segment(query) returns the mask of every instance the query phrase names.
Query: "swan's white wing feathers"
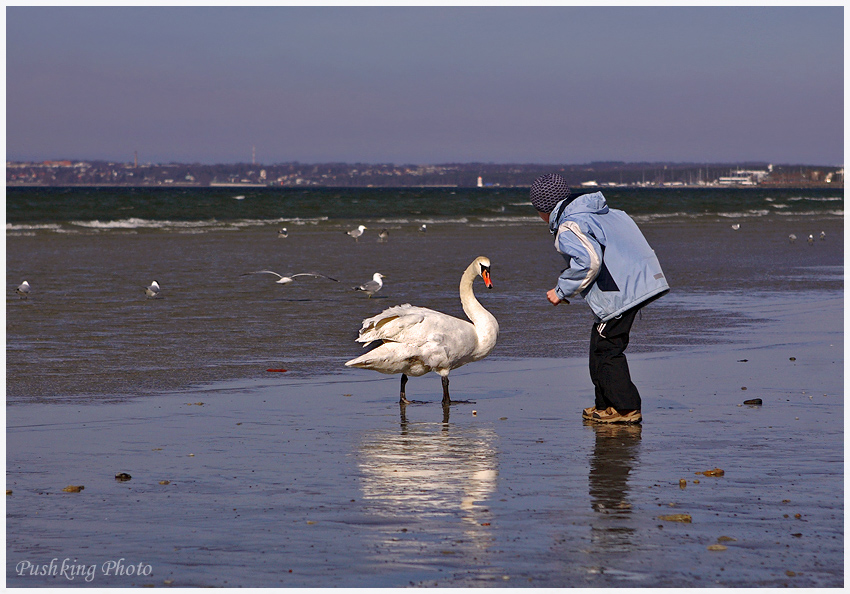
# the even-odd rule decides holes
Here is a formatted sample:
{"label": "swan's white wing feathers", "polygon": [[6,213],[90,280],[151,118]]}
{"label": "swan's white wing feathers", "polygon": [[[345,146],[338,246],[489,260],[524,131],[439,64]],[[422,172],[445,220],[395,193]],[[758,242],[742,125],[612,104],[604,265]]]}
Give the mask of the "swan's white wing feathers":
{"label": "swan's white wing feathers", "polygon": [[357,342],[369,343],[380,340],[385,343],[352,361],[353,366],[362,366],[390,373],[404,372],[413,375],[420,375],[431,370],[455,368],[469,361],[477,343],[477,337],[474,326],[469,322],[431,309],[406,305],[391,307],[378,315],[364,320]]}

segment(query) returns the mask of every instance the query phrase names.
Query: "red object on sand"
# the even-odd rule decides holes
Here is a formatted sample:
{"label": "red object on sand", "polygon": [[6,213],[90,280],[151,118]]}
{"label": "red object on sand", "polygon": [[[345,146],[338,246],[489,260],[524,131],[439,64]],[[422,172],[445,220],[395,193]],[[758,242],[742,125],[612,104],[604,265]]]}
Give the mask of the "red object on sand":
{"label": "red object on sand", "polygon": [[267,372],[285,372],[288,370],[284,369],[267,369]]}

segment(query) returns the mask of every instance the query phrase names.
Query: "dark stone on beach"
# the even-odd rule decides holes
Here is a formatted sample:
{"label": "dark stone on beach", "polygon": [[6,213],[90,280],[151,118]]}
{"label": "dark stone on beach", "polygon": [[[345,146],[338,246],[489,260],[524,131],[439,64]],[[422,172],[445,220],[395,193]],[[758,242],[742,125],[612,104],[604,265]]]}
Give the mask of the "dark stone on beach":
{"label": "dark stone on beach", "polygon": [[115,479],[118,481],[128,481],[132,479],[131,475],[122,472],[115,475]]}
{"label": "dark stone on beach", "polygon": [[796,357],[790,357],[789,360],[792,361],[796,361]]}
{"label": "dark stone on beach", "polygon": [[738,362],[748,362],[748,359],[741,359],[743,360],[738,360]]}
{"label": "dark stone on beach", "polygon": [[748,405],[761,406],[763,403],[762,399],[758,398],[754,398],[756,399],[745,400],[742,404]]}
{"label": "dark stone on beach", "polygon": [[71,492],[76,493],[81,492],[84,488],[84,486],[80,485],[70,485],[62,489],[63,492]]}

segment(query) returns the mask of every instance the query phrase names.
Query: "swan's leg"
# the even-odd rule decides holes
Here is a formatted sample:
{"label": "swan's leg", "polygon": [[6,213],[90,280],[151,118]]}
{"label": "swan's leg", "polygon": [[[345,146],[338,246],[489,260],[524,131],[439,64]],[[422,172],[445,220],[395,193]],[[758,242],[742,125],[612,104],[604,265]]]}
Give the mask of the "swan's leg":
{"label": "swan's leg", "polygon": [[444,406],[445,405],[451,404],[451,400],[449,394],[449,380],[448,376],[442,376],[443,396],[442,402]]}
{"label": "swan's leg", "polygon": [[405,388],[408,378],[406,374],[402,373],[401,377],[400,390],[400,397],[399,404],[408,404],[411,402],[406,399]]}

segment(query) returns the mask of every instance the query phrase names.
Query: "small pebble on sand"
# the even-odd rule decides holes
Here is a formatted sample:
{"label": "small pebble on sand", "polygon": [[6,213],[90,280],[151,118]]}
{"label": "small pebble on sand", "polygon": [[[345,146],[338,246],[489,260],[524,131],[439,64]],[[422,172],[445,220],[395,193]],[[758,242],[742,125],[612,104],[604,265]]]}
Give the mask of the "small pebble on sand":
{"label": "small pebble on sand", "polygon": [[707,547],[708,550],[713,551],[723,551],[727,550],[727,546],[720,544],[712,544]]}
{"label": "small pebble on sand", "polygon": [[658,520],[677,522],[688,523],[692,523],[692,518],[690,514],[673,514],[671,515],[666,515],[658,516]]}
{"label": "small pebble on sand", "polygon": [[85,487],[82,485],[70,485],[62,489],[63,492],[77,493],[82,491]]}

